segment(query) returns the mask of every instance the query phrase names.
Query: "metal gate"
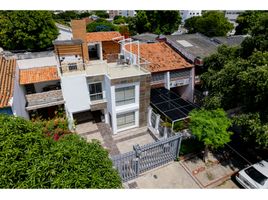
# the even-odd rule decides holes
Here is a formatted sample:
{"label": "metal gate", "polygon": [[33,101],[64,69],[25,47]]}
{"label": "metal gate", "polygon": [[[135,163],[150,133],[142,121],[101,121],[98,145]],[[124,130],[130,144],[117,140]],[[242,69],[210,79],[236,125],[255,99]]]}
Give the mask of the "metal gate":
{"label": "metal gate", "polygon": [[112,157],[113,164],[118,171],[121,177],[124,182],[135,178],[141,173],[143,173],[151,169],[158,167],[174,160],[178,157],[180,148],[181,140],[181,135],[179,134],[174,136],[173,136],[166,139],[142,146],[137,145],[133,146],[134,151],[118,155]]}

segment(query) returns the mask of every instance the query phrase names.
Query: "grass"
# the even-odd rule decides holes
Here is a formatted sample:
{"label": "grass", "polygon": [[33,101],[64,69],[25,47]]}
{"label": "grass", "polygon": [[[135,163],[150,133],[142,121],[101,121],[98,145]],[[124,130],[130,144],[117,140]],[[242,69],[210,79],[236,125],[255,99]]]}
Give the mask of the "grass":
{"label": "grass", "polygon": [[203,143],[202,143],[195,139],[185,139],[187,140],[183,140],[181,144],[180,155],[185,155],[191,153],[195,153],[199,152],[204,149],[204,147]]}

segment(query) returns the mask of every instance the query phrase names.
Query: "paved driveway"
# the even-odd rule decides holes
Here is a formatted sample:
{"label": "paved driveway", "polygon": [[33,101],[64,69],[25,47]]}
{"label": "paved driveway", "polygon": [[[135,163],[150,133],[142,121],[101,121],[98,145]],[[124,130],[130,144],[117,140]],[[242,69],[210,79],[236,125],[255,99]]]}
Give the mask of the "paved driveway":
{"label": "paved driveway", "polygon": [[103,147],[108,150],[111,156],[128,152],[133,150],[133,145],[139,144],[141,146],[155,141],[152,137],[147,131],[147,127],[142,127],[129,130],[113,135],[110,128],[108,124],[102,123],[98,123],[89,122],[81,124],[80,124],[76,126],[76,132],[81,136],[85,138],[89,142],[95,139],[99,140]]}
{"label": "paved driveway", "polygon": [[126,189],[127,188],[131,188],[150,189],[190,189],[188,188],[196,189],[200,188],[180,164],[179,162],[173,162],[171,163],[163,166],[150,171],[146,172],[142,175],[134,180],[128,182],[124,184]]}

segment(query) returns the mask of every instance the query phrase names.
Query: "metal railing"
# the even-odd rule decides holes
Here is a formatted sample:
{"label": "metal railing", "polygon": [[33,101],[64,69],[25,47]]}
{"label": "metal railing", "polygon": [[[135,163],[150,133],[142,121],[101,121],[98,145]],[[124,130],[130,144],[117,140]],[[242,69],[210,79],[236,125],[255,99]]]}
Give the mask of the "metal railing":
{"label": "metal railing", "polygon": [[134,150],[130,152],[114,156],[111,158],[114,166],[118,171],[121,177],[123,182],[128,181],[137,177],[142,173],[154,168],[158,167],[167,163],[175,160],[179,155],[181,140],[181,135],[178,134],[173,136],[166,139],[151,143],[143,146],[135,145],[133,147]]}

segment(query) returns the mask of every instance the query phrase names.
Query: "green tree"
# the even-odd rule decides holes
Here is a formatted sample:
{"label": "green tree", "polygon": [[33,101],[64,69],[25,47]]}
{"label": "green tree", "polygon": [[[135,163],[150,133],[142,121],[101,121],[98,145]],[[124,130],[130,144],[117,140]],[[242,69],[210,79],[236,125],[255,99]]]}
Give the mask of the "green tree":
{"label": "green tree", "polygon": [[252,29],[257,25],[261,17],[268,14],[262,11],[244,11],[246,12],[242,12],[237,18],[235,22],[239,24],[237,25],[235,30],[236,30],[235,34],[238,35],[251,34]]}
{"label": "green tree", "polygon": [[226,143],[230,142],[230,136],[233,134],[227,130],[231,125],[232,123],[230,119],[226,116],[226,114],[223,109],[218,109],[209,111],[204,109],[200,109],[202,110],[194,110],[190,112],[189,117],[190,115],[190,120],[189,127],[193,135],[195,135],[198,140],[204,143],[205,147],[204,159],[206,162],[206,157],[209,149],[216,149],[220,147],[223,147]]}
{"label": "green tree", "polygon": [[181,23],[181,19],[179,11],[137,11],[137,15],[131,19],[130,18],[129,24],[129,28],[132,33],[138,32],[137,33],[151,32],[157,34],[170,34],[177,30],[179,26]]}
{"label": "green tree", "polygon": [[92,12],[96,15],[101,18],[106,18],[104,19],[109,18],[109,14],[104,10],[100,10]]}
{"label": "green tree", "polygon": [[95,141],[90,143],[76,134],[69,134],[61,137],[56,141],[50,137],[46,136],[42,131],[43,130],[42,123],[34,123],[18,117],[4,115],[0,115],[0,177],[0,188],[121,188],[121,180],[116,170],[112,168],[112,163],[108,156],[108,152],[102,148],[99,142]]}
{"label": "green tree", "polygon": [[114,25],[115,24],[125,24],[126,23],[124,18],[117,18],[119,19],[113,20]]}
{"label": "green tree", "polygon": [[32,50],[40,50],[52,46],[52,41],[56,39],[59,33],[51,14],[51,12],[47,11],[0,11],[0,46],[8,50],[19,50],[23,49]]}
{"label": "green tree", "polygon": [[118,31],[118,27],[113,24],[110,22],[104,19],[99,19],[93,22],[88,24],[87,27],[87,32],[91,32],[108,31]]}
{"label": "green tree", "polygon": [[219,11],[210,11],[206,12],[201,16],[190,18],[185,21],[185,28],[190,29],[188,30],[192,33],[198,32],[203,34],[209,37],[220,36],[226,36],[226,34],[234,28],[232,24],[226,19],[223,12]]}
{"label": "green tree", "polygon": [[256,147],[264,149],[268,149],[268,123],[264,123],[261,121],[259,113],[250,113],[246,114],[242,114],[234,117],[233,120],[234,124],[240,127],[239,135],[245,142],[254,147]]}
{"label": "green tree", "polygon": [[242,42],[241,47],[242,45],[241,53],[244,58],[246,58],[250,56],[254,51],[260,51],[265,52],[263,51],[268,51],[268,33],[267,35],[268,29],[268,13],[262,13],[259,17],[257,21],[255,22],[254,26],[250,28],[251,37],[248,37]]}

